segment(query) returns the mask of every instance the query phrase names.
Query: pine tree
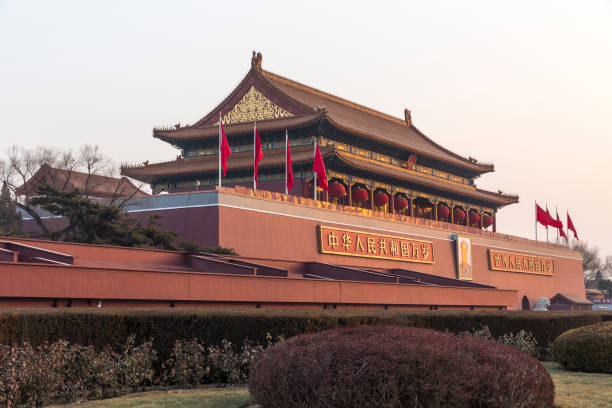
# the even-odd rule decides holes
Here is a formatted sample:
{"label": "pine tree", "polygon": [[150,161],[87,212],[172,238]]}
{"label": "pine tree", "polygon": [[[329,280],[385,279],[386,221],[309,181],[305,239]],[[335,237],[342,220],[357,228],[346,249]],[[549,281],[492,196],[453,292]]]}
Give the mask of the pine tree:
{"label": "pine tree", "polygon": [[21,234],[22,221],[21,216],[16,210],[15,202],[12,198],[10,191],[6,182],[3,182],[2,188],[0,194],[0,235],[17,235]]}

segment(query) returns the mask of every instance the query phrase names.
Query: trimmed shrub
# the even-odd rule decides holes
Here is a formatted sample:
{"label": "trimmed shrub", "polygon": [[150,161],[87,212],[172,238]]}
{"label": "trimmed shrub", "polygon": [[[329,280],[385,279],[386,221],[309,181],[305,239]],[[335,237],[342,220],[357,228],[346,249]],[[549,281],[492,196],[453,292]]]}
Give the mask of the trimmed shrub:
{"label": "trimmed shrub", "polygon": [[5,346],[0,344],[0,406],[12,407],[17,406],[44,406],[52,402],[64,402],[81,401],[115,395],[121,386],[129,386],[133,389],[146,381],[150,382],[153,376],[152,363],[156,356],[149,343],[136,346],[132,336],[123,347],[123,354],[118,354],[107,348],[97,352],[92,346],[84,346],[69,343],[63,340],[34,347],[27,343],[21,345]]}
{"label": "trimmed shrub", "polygon": [[146,383],[151,384],[154,375],[153,362],[157,360],[157,352],[152,347],[152,340],[136,346],[135,335],[130,335],[126,343],[123,348],[123,352],[119,361],[118,371],[121,384],[131,387],[133,391],[136,391],[138,386]]}
{"label": "trimmed shrub", "polygon": [[177,384],[184,388],[189,387],[197,387],[204,381],[204,377],[208,374],[209,370],[207,365],[206,350],[196,339],[186,341],[177,340],[174,344],[171,357],[162,366],[163,373],[162,376],[162,382],[166,384]]}
{"label": "trimmed shrub", "polygon": [[567,331],[558,337],[553,344],[553,359],[566,368],[572,370],[591,372],[595,372],[612,373],[612,321],[608,321],[601,323]]}
{"label": "trimmed shrub", "polygon": [[460,333],[473,336],[480,339],[496,341],[516,349],[533,357],[538,357],[539,354],[537,350],[537,342],[532,334],[523,330],[516,333],[507,333],[497,339],[493,337],[487,325],[471,332],[466,332]]}
{"label": "trimmed shrub", "polygon": [[[196,387],[203,383],[241,384],[247,383],[249,369],[256,355],[265,348],[260,345],[255,345],[246,340],[240,349],[236,349],[229,340],[222,340],[221,345],[205,347],[195,339],[188,341],[176,341],[170,358],[162,366],[161,382],[165,384],[178,384],[184,387]],[[272,344],[270,339],[267,346]]]}
{"label": "trimmed shrub", "polygon": [[424,329],[382,326],[363,326],[350,329],[337,329],[315,334],[297,336],[269,348],[258,355],[251,369],[249,380],[249,390],[255,401],[265,408],[320,407],[330,408],[401,407],[435,407],[544,408],[553,406],[554,386],[551,377],[539,361],[514,349],[495,342],[480,339],[466,335],[457,335]]}
{"label": "trimmed shrub", "polygon": [[27,342],[35,346],[64,339],[71,343],[91,345],[98,351],[110,346],[114,352],[120,353],[130,334],[135,334],[137,342],[142,343],[153,338],[153,348],[158,351],[159,361],[153,366],[157,369],[170,357],[176,340],[197,339],[205,346],[221,346],[222,340],[227,339],[236,347],[241,347],[247,339],[255,344],[266,344],[268,333],[275,337],[282,335],[290,337],[305,333],[312,333],[334,328],[355,327],[362,325],[388,325],[427,328],[456,333],[473,330],[487,324],[495,339],[509,332],[515,333],[522,330],[532,333],[540,349],[549,346],[556,337],[567,330],[600,322],[612,312],[534,312],[512,311],[404,311],[384,310],[374,311],[352,310],[289,310],[255,309],[246,310],[210,309],[50,309],[0,309],[0,344],[20,344]]}

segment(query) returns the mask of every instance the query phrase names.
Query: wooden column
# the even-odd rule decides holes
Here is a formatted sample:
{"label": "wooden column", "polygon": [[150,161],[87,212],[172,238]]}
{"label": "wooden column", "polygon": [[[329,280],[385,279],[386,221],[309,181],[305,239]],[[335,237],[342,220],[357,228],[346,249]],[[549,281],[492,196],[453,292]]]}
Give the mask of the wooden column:
{"label": "wooden column", "polygon": [[410,217],[413,218],[414,216],[414,209],[413,196],[411,193],[409,197],[410,213]]}
{"label": "wooden column", "polygon": [[[329,198],[328,191],[325,191],[324,189],[324,201],[329,202]],[[327,180],[328,184],[329,186],[329,180]]]}
{"label": "wooden column", "polygon": [[395,213],[394,204],[394,193],[393,190],[390,194],[390,213],[393,214]]}
{"label": "wooden column", "polygon": [[482,229],[484,228],[483,221],[484,212],[481,211],[480,214],[480,228]]}
{"label": "wooden column", "polygon": [[470,226],[469,223],[469,217],[470,211],[469,206],[466,210],[465,225],[469,227]]}
{"label": "wooden column", "polygon": [[434,201],[433,203],[434,207],[434,220],[437,221],[438,221],[438,207],[437,202]]}
{"label": "wooden column", "polygon": [[497,209],[495,209],[493,215],[493,231],[495,234],[496,230],[496,217]]}
{"label": "wooden column", "polygon": [[348,205],[350,206],[354,205],[352,203],[352,184],[350,180],[347,182],[348,188]]}
{"label": "wooden column", "polygon": [[454,210],[455,206],[452,202],[449,207],[450,211],[450,216],[451,224],[454,224]]}
{"label": "wooden column", "polygon": [[370,195],[369,193],[370,201],[370,208],[373,212],[374,208],[374,201],[373,197],[374,191],[374,186],[370,186]]}

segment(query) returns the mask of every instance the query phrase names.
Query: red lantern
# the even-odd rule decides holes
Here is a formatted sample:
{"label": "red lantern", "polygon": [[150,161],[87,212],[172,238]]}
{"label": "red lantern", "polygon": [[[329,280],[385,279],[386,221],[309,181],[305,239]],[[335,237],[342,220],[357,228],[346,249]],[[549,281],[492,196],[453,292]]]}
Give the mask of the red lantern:
{"label": "red lantern", "polygon": [[462,209],[458,208],[453,209],[453,213],[454,221],[462,222],[465,218],[465,213]]}
{"label": "red lantern", "polygon": [[483,217],[483,224],[484,228],[487,228],[492,225],[494,220],[493,217],[487,214],[484,214]]}
{"label": "red lantern", "polygon": [[446,219],[450,214],[450,210],[447,206],[439,204],[438,207],[437,214],[439,219],[442,218]]}
{"label": "red lantern", "polygon": [[409,201],[404,197],[400,195],[394,197],[394,206],[396,211],[401,211],[408,207],[409,203]]}
{"label": "red lantern", "polygon": [[389,201],[389,196],[381,191],[376,191],[374,194],[374,203],[376,207],[380,207],[387,204]]}
{"label": "red lantern", "polygon": [[333,198],[337,198],[344,197],[346,194],[346,190],[343,184],[342,184],[338,182],[331,182],[328,187],[328,192],[329,196]]}
{"label": "red lantern", "polygon": [[368,198],[368,191],[362,187],[356,186],[352,188],[352,202],[357,203],[359,203],[367,200]]}
{"label": "red lantern", "polygon": [[471,212],[469,216],[470,225],[471,224],[477,224],[480,220],[480,216],[479,214],[475,212]]}

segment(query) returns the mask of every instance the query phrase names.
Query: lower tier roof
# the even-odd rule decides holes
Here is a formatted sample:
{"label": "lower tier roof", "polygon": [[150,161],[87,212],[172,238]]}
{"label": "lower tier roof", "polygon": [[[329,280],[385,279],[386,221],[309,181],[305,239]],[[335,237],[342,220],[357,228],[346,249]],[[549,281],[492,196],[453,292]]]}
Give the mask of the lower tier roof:
{"label": "lower tier roof", "polygon": [[[487,203],[494,207],[500,207],[518,202],[518,196],[498,193],[476,188],[472,185],[468,185],[418,173],[414,171],[382,163],[340,150],[333,146],[322,146],[320,150],[326,164],[341,163],[349,168],[375,175],[379,175],[438,191],[442,194],[448,193]],[[149,183],[174,177],[199,176],[218,172],[218,156],[211,156],[201,158],[183,158],[168,162],[122,167],[122,174]],[[228,173],[239,170],[248,170],[253,168],[253,152],[233,153],[228,160]],[[264,157],[259,165],[260,171],[263,169],[284,166],[285,160],[285,153],[283,148],[264,152]],[[292,149],[292,165],[295,167],[313,162],[313,150],[311,146]]]}

